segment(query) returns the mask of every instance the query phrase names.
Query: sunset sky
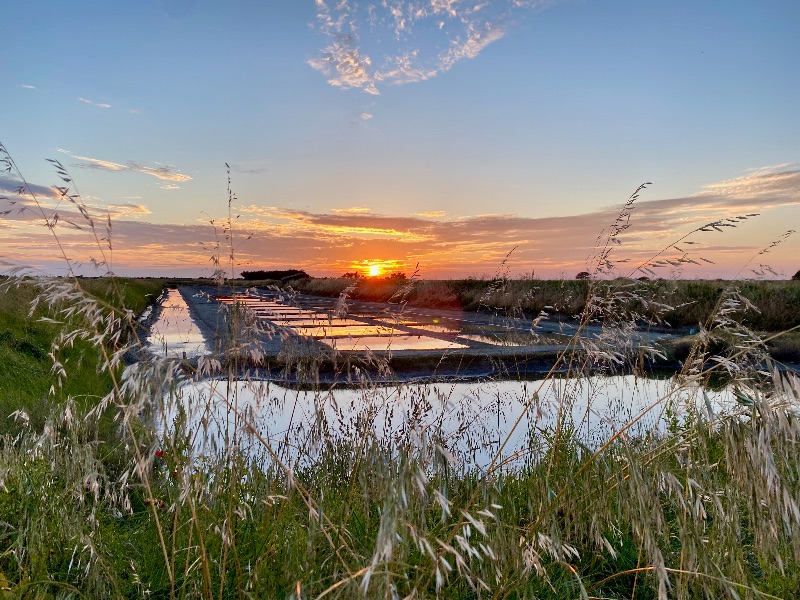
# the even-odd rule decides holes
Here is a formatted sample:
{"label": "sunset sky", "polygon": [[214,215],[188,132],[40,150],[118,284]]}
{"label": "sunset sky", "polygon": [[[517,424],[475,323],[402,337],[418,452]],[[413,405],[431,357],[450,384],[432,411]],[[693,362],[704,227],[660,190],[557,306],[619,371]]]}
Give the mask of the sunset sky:
{"label": "sunset sky", "polygon": [[[48,158],[60,161],[68,171],[103,238],[110,217],[112,250],[104,249],[112,270],[119,275],[210,275],[228,208],[226,162],[230,165],[236,270],[302,268],[314,275],[335,276],[373,266],[433,278],[494,275],[500,268],[515,276],[575,277],[638,184],[652,182],[640,195],[614,257],[619,275],[637,274],[634,267],[707,222],[759,213],[721,231],[696,232],[661,257],[673,260],[684,255],[694,261],[660,268],[663,277],[755,276],[764,264],[784,278],[800,270],[800,234],[783,237],[786,231],[800,228],[800,37],[798,0],[563,0],[275,0],[271,1],[149,0],[126,2],[30,0],[3,4],[3,67],[0,79],[0,138],[48,216],[60,215],[54,231],[81,274],[103,273],[90,265],[103,256],[73,203],[59,199],[52,186],[62,184]],[[0,271],[20,265],[49,273],[64,273],[65,263],[32,198],[15,194],[20,179],[14,171],[0,175],[0,260]]]}

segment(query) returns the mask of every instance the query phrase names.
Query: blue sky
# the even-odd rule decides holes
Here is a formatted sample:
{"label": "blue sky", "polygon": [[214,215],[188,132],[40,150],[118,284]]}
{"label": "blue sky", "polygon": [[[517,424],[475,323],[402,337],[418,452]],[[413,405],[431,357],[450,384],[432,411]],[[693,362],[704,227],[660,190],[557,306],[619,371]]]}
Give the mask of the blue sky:
{"label": "blue sky", "polygon": [[[704,277],[735,274],[754,256],[781,272],[795,273],[798,242],[793,235],[767,256],[756,253],[797,224],[800,201],[800,113],[797,109],[800,3],[793,0],[677,2],[491,0],[439,0],[228,2],[158,0],[124,4],[30,0],[4,6],[5,73],[0,79],[1,139],[30,183],[43,186],[59,183],[45,157],[59,159],[73,176],[85,203],[97,215],[111,214],[114,232],[114,272],[207,274],[214,234],[205,224],[227,214],[226,163],[230,164],[238,235],[254,237],[236,251],[241,268],[300,267],[319,275],[333,275],[373,263],[410,272],[418,262],[424,277],[492,274],[512,247],[511,273],[569,277],[584,267],[596,238],[631,192],[643,181],[655,182],[643,193],[620,252],[642,260],[703,223],[747,213],[761,213],[723,234],[700,235],[697,245],[716,265],[668,267],[663,276]],[[53,244],[34,216],[13,212],[1,218],[0,260],[48,270],[55,268]],[[91,242],[68,228],[61,233],[79,262],[92,255]],[[70,212],[43,193],[47,211]],[[8,196],[16,181],[6,176],[0,184]]]}

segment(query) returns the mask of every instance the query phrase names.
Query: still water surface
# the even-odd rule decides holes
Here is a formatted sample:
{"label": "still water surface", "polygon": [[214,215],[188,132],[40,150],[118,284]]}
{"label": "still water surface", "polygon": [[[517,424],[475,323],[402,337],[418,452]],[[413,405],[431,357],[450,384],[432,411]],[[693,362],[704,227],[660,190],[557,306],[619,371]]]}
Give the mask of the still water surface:
{"label": "still water surface", "polygon": [[[672,415],[680,419],[692,407],[718,414],[734,404],[730,391],[712,391],[694,387],[676,389],[674,380],[637,378],[633,376],[596,376],[583,378],[557,378],[544,381],[498,381],[414,384],[320,391],[292,390],[267,381],[205,381],[182,387],[175,401],[182,409],[183,421],[199,455],[217,453],[234,443],[251,455],[269,459],[264,448],[265,442],[288,460],[314,460],[320,435],[334,441],[362,439],[364,435],[386,441],[424,435],[440,440],[463,467],[487,467],[505,442],[500,459],[523,460],[541,447],[559,422],[571,430],[575,438],[590,448],[597,447],[623,428],[625,436],[644,437],[665,430]],[[175,408],[167,414],[166,423],[174,422]]]}
{"label": "still water surface", "polygon": [[152,326],[146,341],[146,347],[148,351],[157,356],[165,357],[192,358],[209,353],[205,338],[192,319],[186,302],[178,289],[170,288],[160,306],[160,313],[157,320]]}

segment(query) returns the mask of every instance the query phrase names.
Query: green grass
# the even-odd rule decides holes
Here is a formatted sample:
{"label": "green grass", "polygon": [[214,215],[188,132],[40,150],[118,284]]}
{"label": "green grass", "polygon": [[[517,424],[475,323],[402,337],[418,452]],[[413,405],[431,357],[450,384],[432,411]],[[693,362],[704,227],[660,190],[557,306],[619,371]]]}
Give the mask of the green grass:
{"label": "green grass", "polygon": [[[155,462],[148,475],[155,491],[159,526],[140,491],[131,490],[131,510],[116,517],[111,500],[75,502],[74,476],[91,457],[76,439],[74,460],[52,460],[57,449],[45,449],[40,460],[14,464],[13,475],[4,477],[10,492],[0,496],[0,512],[15,525],[27,524],[26,543],[31,552],[20,568],[8,557],[0,561],[6,575],[19,586],[34,585],[40,592],[67,583],[93,596],[140,597],[145,588],[155,597],[239,597],[250,588],[263,597],[288,597],[299,585],[304,597],[315,597],[370,564],[387,513],[395,525],[391,561],[379,563],[365,597],[383,597],[393,587],[401,597],[417,589],[417,595],[447,598],[478,598],[469,581],[487,581],[494,593],[513,598],[579,598],[581,584],[596,598],[656,598],[657,580],[650,571],[618,576],[649,564],[655,551],[661,556],[676,597],[699,598],[752,588],[784,598],[797,597],[800,587],[796,574],[795,541],[777,531],[772,539],[761,537],[774,509],[764,510],[741,478],[746,468],[732,459],[753,460],[740,448],[742,427],[733,421],[712,434],[701,421],[683,430],[678,439],[690,442],[696,466],[689,470],[676,453],[653,461],[676,437],[632,446],[621,439],[585,468],[589,454],[567,437],[542,459],[519,470],[497,473],[489,480],[473,472],[444,468],[429,456],[414,454],[408,447],[359,442],[330,447],[320,461],[296,471],[293,487],[280,469],[252,469],[239,462],[192,470],[189,500],[183,480],[186,463],[176,454]],[[493,557],[466,558],[470,575],[450,573],[437,591],[434,565],[409,532],[433,545],[464,535],[466,522],[459,508],[465,509],[486,528],[485,536],[473,528],[468,543],[492,548]],[[724,489],[719,508],[709,501],[687,503],[684,489],[691,478],[696,495]],[[333,597],[362,597],[358,577],[336,589]],[[75,537],[76,530],[91,535],[97,556],[91,559]],[[430,497],[435,490],[446,493],[454,514],[442,518],[442,506]],[[170,581],[157,533],[165,534],[170,564],[176,576]],[[519,539],[536,554],[531,564],[523,560]],[[427,480],[421,488],[413,482],[418,468],[427,470]],[[207,590],[200,564],[205,559],[212,567]],[[498,504],[492,519],[476,511]],[[100,521],[92,527],[81,521],[92,512]],[[76,546],[82,569],[70,568]],[[548,544],[560,538],[568,547],[552,549]],[[454,566],[455,555],[447,550],[441,555]],[[775,563],[778,556],[788,566],[783,574]],[[310,516],[307,498],[312,498],[316,513]],[[763,484],[756,472],[749,484]],[[404,485],[406,501],[397,494]],[[21,544],[12,532],[11,544]]]}
{"label": "green grass", "polygon": [[[60,320],[59,314],[40,305],[29,318],[30,306],[38,292],[31,285],[13,286],[0,286],[0,414],[0,433],[14,429],[14,423],[8,417],[13,411],[22,410],[28,413],[35,427],[40,429],[51,408],[72,397],[88,406],[111,391],[112,383],[108,373],[99,371],[102,360],[97,348],[85,340],[76,340],[72,347],[63,348],[60,355],[67,374],[61,387],[51,374],[52,362],[49,353],[63,325],[40,321],[42,317]],[[138,314],[159,295],[162,285],[161,280],[132,280],[82,279],[79,284],[90,296],[116,307],[124,306]],[[54,393],[50,394],[51,385]]]}

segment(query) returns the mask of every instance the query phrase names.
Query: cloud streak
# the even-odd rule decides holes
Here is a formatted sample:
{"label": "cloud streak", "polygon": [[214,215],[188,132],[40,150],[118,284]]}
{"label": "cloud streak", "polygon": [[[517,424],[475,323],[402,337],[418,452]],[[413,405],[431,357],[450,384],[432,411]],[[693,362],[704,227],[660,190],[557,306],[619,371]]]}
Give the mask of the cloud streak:
{"label": "cloud streak", "polygon": [[308,61],[310,66],[324,75],[330,85],[344,89],[359,89],[368,94],[379,95],[381,85],[397,85],[425,81],[451,69],[461,61],[475,58],[491,44],[503,38],[517,14],[524,10],[547,4],[544,0],[495,0],[491,2],[478,2],[472,0],[385,0],[379,3],[358,4],[350,0],[316,0],[316,29],[327,42],[319,54]]}
{"label": "cloud streak", "polygon": [[105,207],[110,215],[113,217],[139,217],[153,214],[146,205],[129,203],[120,203],[118,204],[109,204]]}
{"label": "cloud streak", "polygon": [[112,108],[112,105],[105,103],[96,103],[91,100],[80,97],[78,100],[83,103],[99,108],[108,109]]}
{"label": "cloud streak", "polygon": [[371,208],[360,206],[353,206],[355,207],[343,208],[337,208],[331,209],[331,212],[338,214],[348,214],[352,215],[359,214],[366,214],[371,212]]}
{"label": "cloud streak", "polygon": [[[175,167],[158,163],[151,165],[138,161],[130,161],[124,164],[114,162],[100,159],[75,155],[65,150],[59,150],[68,154],[74,159],[80,161],[73,165],[78,168],[91,169],[110,172],[135,172],[151,176],[163,181],[167,181],[179,183],[192,180],[191,176],[178,172]],[[163,189],[179,189],[179,186],[167,186]]]}
{"label": "cloud streak", "polygon": [[[26,197],[29,192],[37,196],[47,198],[56,198],[60,195],[53,187],[31,184],[26,187],[21,181],[0,175],[0,195],[7,196],[14,200],[16,196]],[[23,192],[20,194],[17,192]]]}

